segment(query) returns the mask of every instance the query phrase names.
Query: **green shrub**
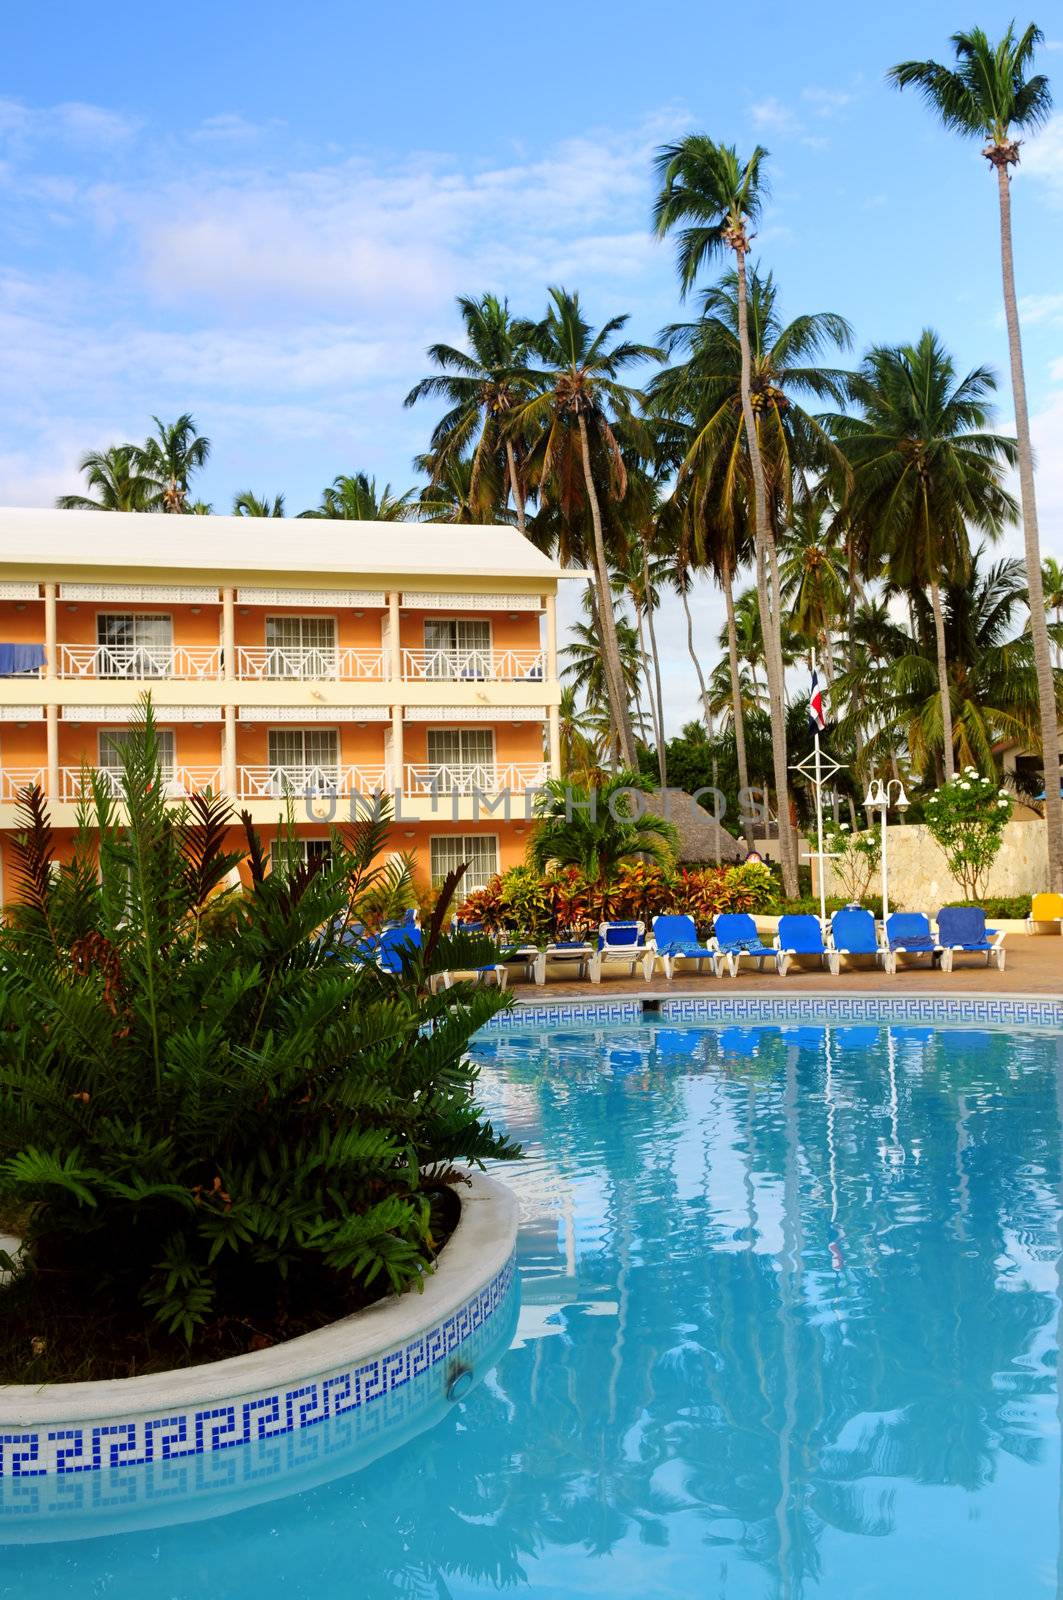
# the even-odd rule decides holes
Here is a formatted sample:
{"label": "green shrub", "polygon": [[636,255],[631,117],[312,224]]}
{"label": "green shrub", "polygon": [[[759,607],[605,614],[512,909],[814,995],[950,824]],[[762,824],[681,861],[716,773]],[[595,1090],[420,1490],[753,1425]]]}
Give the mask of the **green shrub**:
{"label": "green shrub", "polygon": [[[984,897],[976,902],[986,913],[988,917],[1005,919],[1022,920],[1030,915],[1032,903],[1032,896],[1028,894],[1012,897]],[[971,900],[946,902],[947,905],[971,905]]]}
{"label": "green shrub", "polygon": [[959,882],[968,902],[978,900],[1003,841],[1003,831],[1013,811],[1013,800],[1003,789],[998,789],[995,779],[981,777],[973,767],[967,767],[952,780],[939,786],[926,800],[925,822],[928,830],[943,851],[950,873]]}
{"label": "green shrub", "polygon": [[[245,813],[240,851],[224,849],[232,818],[222,801],[200,796],[176,808],[165,803],[150,707],[124,756],[121,803],[97,783],[70,864],[58,865],[45,803],[38,791],[24,799],[16,854],[20,899],[0,940],[0,1209],[25,1216],[24,1251],[16,1283],[0,1292],[0,1327],[10,1339],[14,1314],[90,1320],[100,1359],[83,1374],[232,1353],[253,1338],[302,1331],[384,1292],[417,1286],[433,1261],[432,1195],[455,1177],[453,1163],[517,1154],[480,1114],[466,1044],[506,997],[466,985],[432,995],[428,978],[443,968],[483,964],[495,948],[482,939],[448,940],[439,934],[454,884],[447,884],[423,943],[397,976],[345,959],[351,922],[401,889],[402,870],[372,867],[387,841],[385,825],[369,821],[333,836],[332,860],[303,863],[283,831],[269,858]],[[251,876],[247,891],[222,888],[240,863]]]}

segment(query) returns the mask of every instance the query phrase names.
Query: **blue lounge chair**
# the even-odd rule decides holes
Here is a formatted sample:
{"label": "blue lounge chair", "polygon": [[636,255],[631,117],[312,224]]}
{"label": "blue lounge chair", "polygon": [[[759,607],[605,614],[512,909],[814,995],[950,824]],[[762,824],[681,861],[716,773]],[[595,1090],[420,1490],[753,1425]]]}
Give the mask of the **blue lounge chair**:
{"label": "blue lounge chair", "polygon": [[992,961],[1000,972],[1005,968],[1004,933],[986,928],[984,911],[977,907],[945,907],[940,910],[937,917],[938,941],[944,948],[943,967],[948,971],[952,971],[956,954],[984,954],[987,968]]}
{"label": "blue lounge chair", "polygon": [[874,917],[867,909],[857,906],[848,906],[834,913],[831,922],[831,943],[839,965],[841,956],[872,956],[880,963],[885,963],[886,953],[879,941]]}
{"label": "blue lounge chair", "polygon": [[575,978],[580,981],[585,977],[592,953],[590,945],[583,939],[555,941],[536,953],[532,962],[534,980],[537,986],[545,986],[548,963],[575,968]]}
{"label": "blue lounge chair", "polygon": [[592,983],[600,984],[604,965],[627,965],[630,975],[634,973],[636,966],[644,960],[647,952],[644,940],[645,926],[644,921],[628,921],[602,922],[599,927],[597,948],[592,952],[588,965],[588,975]]}
{"label": "blue lounge chair", "polygon": [[[467,970],[478,979],[488,980],[493,977],[501,991],[506,989],[508,975],[505,967],[500,962],[469,969],[459,968],[449,969],[439,974],[439,980],[446,989],[453,987],[455,971],[463,972]],[[463,921],[458,915],[451,918],[450,931],[452,935],[472,935],[485,934],[483,921]]]}
{"label": "blue lounge chair", "polygon": [[699,969],[701,962],[709,962],[714,976],[718,974],[719,957],[716,950],[698,941],[696,925],[692,916],[683,914],[655,915],[652,920],[652,930],[644,965],[644,975],[647,981],[653,976],[658,962],[663,966],[666,979],[671,980],[676,961],[690,961]]}
{"label": "blue lounge chair", "polygon": [[828,967],[832,974],[838,975],[838,956],[826,947],[819,919],[814,914],[785,914],[780,917],[778,929],[774,942],[778,955],[778,968],[780,975],[786,975],[792,959],[799,957],[817,957],[819,968]]}
{"label": "blue lounge chair", "polygon": [[423,941],[421,929],[413,923],[402,923],[385,927],[379,936],[377,954],[378,963],[384,971],[400,976],[403,970],[405,954],[421,948]]}
{"label": "blue lounge chair", "polygon": [[928,918],[922,913],[896,912],[887,918],[885,930],[886,946],[886,970],[895,975],[898,969],[897,960],[898,955],[930,955],[932,966],[937,966],[943,954],[941,945],[931,932]]}
{"label": "blue lounge chair", "polygon": [[711,942],[721,957],[729,963],[732,977],[736,975],[742,958],[755,959],[761,972],[766,959],[772,960],[779,971],[779,952],[772,946],[763,945],[753,919],[748,913],[725,913],[716,917]]}

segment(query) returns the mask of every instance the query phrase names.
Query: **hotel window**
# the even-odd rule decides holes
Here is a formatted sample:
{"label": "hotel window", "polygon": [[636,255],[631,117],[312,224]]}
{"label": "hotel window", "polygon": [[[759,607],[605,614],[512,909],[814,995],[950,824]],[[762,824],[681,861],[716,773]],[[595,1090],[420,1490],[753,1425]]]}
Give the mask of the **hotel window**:
{"label": "hotel window", "polygon": [[273,772],[273,788],[275,793],[298,792],[306,787],[327,788],[338,782],[339,743],[336,729],[303,728],[268,730],[268,763]]}
{"label": "hotel window", "polygon": [[265,623],[265,640],[267,652],[266,677],[276,679],[291,678],[302,679],[337,677],[336,619],[322,616],[267,616]]}
{"label": "hotel window", "polygon": [[303,838],[298,841],[301,856],[304,863],[319,860],[326,864],[332,859],[332,847],[330,839],[313,838],[309,839]]}
{"label": "hotel window", "polygon": [[[98,767],[114,789],[119,787],[123,770],[123,751],[134,739],[134,731],[130,729],[100,730],[98,734]],[[159,759],[164,783],[173,782],[175,770],[175,742],[173,729],[157,728],[156,733],[159,749]]]}
{"label": "hotel window", "polygon": [[491,672],[491,630],[489,621],[469,619],[427,619],[424,624],[425,677],[433,679],[460,679],[473,680],[490,678]]}
{"label": "hotel window", "polygon": [[495,758],[494,730],[479,728],[448,728],[427,730],[427,752],[431,778],[435,779],[440,793],[469,792],[475,787],[485,791],[493,787]]}
{"label": "hotel window", "polygon": [[437,836],[430,838],[430,865],[433,884],[437,888],[449,872],[467,861],[468,869],[461,881],[459,892],[466,893],[483,888],[499,872],[499,857],[497,836],[479,835],[457,835]]}
{"label": "hotel window", "polygon": [[129,677],[142,678],[163,676],[170,670],[173,644],[171,616],[144,614],[102,614],[97,615],[98,675],[102,677]]}

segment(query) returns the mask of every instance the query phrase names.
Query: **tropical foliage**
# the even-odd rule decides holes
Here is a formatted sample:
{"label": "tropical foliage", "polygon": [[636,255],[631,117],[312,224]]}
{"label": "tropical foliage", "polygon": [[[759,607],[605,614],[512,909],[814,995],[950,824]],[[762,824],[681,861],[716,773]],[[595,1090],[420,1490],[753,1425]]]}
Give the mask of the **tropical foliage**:
{"label": "tropical foliage", "polygon": [[958,775],[940,786],[927,798],[925,810],[926,827],[944,853],[949,870],[968,898],[977,901],[983,894],[990,870],[1003,842],[1004,828],[1013,811],[1013,801],[1004,789],[998,790],[993,780],[980,775],[974,767],[967,767]]}
{"label": "tropical foliage", "polygon": [[538,823],[528,848],[528,863],[541,872],[549,863],[578,867],[593,879],[608,876],[618,865],[640,858],[666,867],[676,860],[679,840],[674,824],[655,814],[643,798],[653,787],[639,771],[625,770],[605,777],[599,785],[583,789],[566,778],[549,780],[536,798],[535,815]]}
{"label": "tropical foliage", "polygon": [[[96,1372],[222,1355],[320,1323],[384,1292],[415,1286],[433,1266],[440,1188],[454,1181],[454,1164],[516,1153],[480,1114],[466,1044],[506,997],[469,986],[431,993],[430,976],[448,966],[479,965],[493,952],[483,939],[448,940],[440,933],[455,883],[448,880],[420,952],[410,952],[399,975],[346,959],[351,926],[390,886],[382,860],[387,825],[372,820],[333,836],[332,858],[304,860],[283,831],[270,851],[243,816],[239,849],[224,846],[233,819],[223,801],[199,796],[178,807],[167,805],[150,707],[136,736],[123,750],[122,798],[97,781],[71,860],[63,861],[39,791],[23,800],[17,859],[19,902],[0,938],[0,1205],[23,1216],[24,1247],[12,1285],[0,1291],[3,1319],[38,1316],[75,1336],[91,1304]],[[44,1366],[5,1372],[8,1379],[46,1374]],[[236,868],[247,876],[245,889],[226,888]],[[29,1327],[18,1358],[30,1356]]]}

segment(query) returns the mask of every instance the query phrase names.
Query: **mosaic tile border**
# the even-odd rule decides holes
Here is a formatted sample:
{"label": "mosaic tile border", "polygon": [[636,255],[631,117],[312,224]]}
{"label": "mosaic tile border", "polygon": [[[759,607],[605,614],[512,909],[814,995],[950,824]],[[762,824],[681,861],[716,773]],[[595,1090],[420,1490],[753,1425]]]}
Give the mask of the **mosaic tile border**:
{"label": "mosaic tile border", "polygon": [[338,1368],[291,1385],[199,1406],[67,1426],[53,1425],[30,1428],[6,1425],[0,1433],[0,1478],[40,1479],[175,1461],[227,1451],[234,1446],[297,1434],[331,1418],[366,1412],[377,1402],[400,1390],[453,1355],[506,1304],[516,1279],[514,1252],[492,1278],[449,1315],[401,1345],[347,1367]]}
{"label": "mosaic tile border", "polygon": [[878,996],[807,994],[791,997],[759,995],[744,993],[715,996],[651,996],[606,1002],[561,1001],[549,1003],[520,1002],[512,1009],[498,1014],[480,1030],[480,1035],[548,1030],[557,1027],[635,1022],[656,1017],[697,1021],[783,1020],[792,1021],[971,1023],[1063,1027],[1063,997]]}

